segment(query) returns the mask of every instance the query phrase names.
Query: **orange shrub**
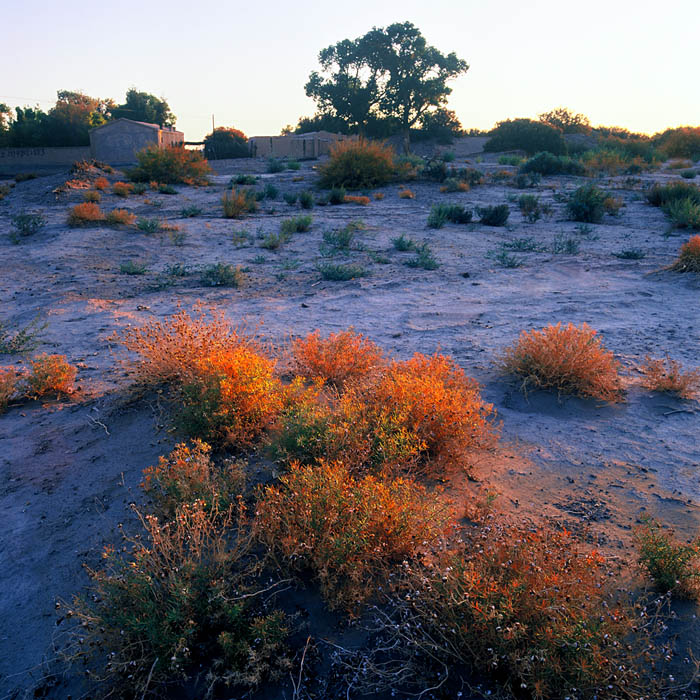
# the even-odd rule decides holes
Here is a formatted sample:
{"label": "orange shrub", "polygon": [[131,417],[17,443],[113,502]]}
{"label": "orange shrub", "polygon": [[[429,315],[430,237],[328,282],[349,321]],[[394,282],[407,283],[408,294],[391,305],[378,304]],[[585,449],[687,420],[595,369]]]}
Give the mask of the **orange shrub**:
{"label": "orange shrub", "polygon": [[392,180],[395,175],[394,153],[391,147],[381,143],[362,139],[356,140],[347,139],[332,144],[329,161],[319,167],[320,185],[324,188],[335,188],[344,187],[350,189],[358,189],[379,187]]}
{"label": "orange shrub", "polygon": [[68,225],[72,227],[86,226],[92,223],[102,222],[105,218],[97,203],[91,202],[84,202],[73,207],[70,212],[68,218]]}
{"label": "orange shrub", "polygon": [[77,371],[76,367],[68,363],[64,355],[48,355],[43,353],[30,359],[30,372],[26,379],[28,395],[38,397],[54,393],[59,394],[63,393],[67,394],[72,393]]}
{"label": "orange shrub", "polygon": [[97,203],[101,201],[101,194],[96,191],[89,191],[85,192],[83,197],[85,202],[90,202]]}
{"label": "orange shrub", "polygon": [[669,268],[679,272],[700,272],[700,235],[694,235],[685,243],[681,247],[678,258]]}
{"label": "orange shrub", "polygon": [[365,196],[345,195],[344,200],[345,203],[353,203],[365,206],[369,205],[370,201],[369,197]]}
{"label": "orange shrub", "polygon": [[136,215],[125,209],[116,209],[109,211],[106,217],[107,223],[113,225],[132,225],[136,220]]}
{"label": "orange shrub", "polygon": [[224,214],[224,218],[239,218],[246,213],[252,213],[256,211],[258,207],[254,192],[250,190],[237,189],[233,188],[230,193],[224,193],[222,200]]}
{"label": "orange shrub", "polygon": [[101,191],[106,189],[109,185],[109,181],[104,177],[98,177],[95,181],[93,186],[97,190]]}
{"label": "orange shrub", "polygon": [[136,374],[139,381],[147,383],[181,380],[188,376],[196,361],[223,350],[234,349],[243,345],[250,346],[253,341],[241,331],[231,326],[220,311],[213,311],[209,318],[201,305],[195,305],[194,316],[182,309],[163,321],[153,321],[138,327],[128,328],[118,339],[126,349],[137,354],[139,359],[135,366]]}
{"label": "orange shrub", "polygon": [[385,364],[381,348],[361,334],[358,334],[351,328],[345,331],[330,334],[327,339],[321,339],[318,329],[304,338],[294,339],[291,349],[295,373],[307,378],[321,378],[341,388],[350,380],[367,379]]}
{"label": "orange shrub", "polygon": [[148,467],[145,471],[142,486],[147,493],[154,497],[163,516],[170,520],[182,505],[201,501],[207,509],[218,508],[226,509],[242,492],[245,482],[245,471],[242,462],[227,460],[220,468],[211,461],[211,446],[196,439],[191,444],[181,443],[177,445],[168,457],[160,457],[157,465]]}
{"label": "orange shrub", "polygon": [[134,188],[133,184],[124,182],[116,182],[113,186],[113,191],[115,195],[122,197],[126,197],[133,193]]}
{"label": "orange shrub", "polygon": [[555,388],[561,393],[612,401],[621,399],[622,389],[618,363],[611,352],[605,349],[596,331],[586,324],[577,327],[570,323],[564,328],[560,322],[555,326],[551,325],[541,330],[523,331],[516,344],[506,349],[502,362],[505,371],[523,376],[523,389],[532,385],[538,388]]}
{"label": "orange shrub", "polygon": [[0,369],[0,413],[3,413],[7,408],[11,400],[15,394],[18,381],[17,376],[15,371],[11,369]]}
{"label": "orange shrub", "polygon": [[376,593],[378,587],[386,584],[390,567],[416,555],[425,544],[441,536],[448,526],[447,507],[421,485],[405,478],[384,482],[371,476],[355,479],[341,463],[325,461],[316,466],[292,465],[290,471],[281,477],[278,485],[267,487],[262,494],[257,509],[257,532],[273,556],[281,556],[288,567],[300,571],[311,568],[330,607],[353,610]]}
{"label": "orange shrub", "polygon": [[399,192],[399,198],[408,199],[414,199],[415,195],[413,191],[409,189],[401,189]]}
{"label": "orange shrub", "polygon": [[141,150],[136,155],[139,164],[128,172],[129,179],[136,182],[153,182],[171,184],[182,183],[190,185],[204,185],[208,183],[208,176],[212,172],[202,152],[188,150],[183,147],[160,148],[154,145]]}
{"label": "orange shrub", "polygon": [[663,359],[653,359],[647,356],[644,363],[640,368],[643,375],[642,382],[645,387],[652,391],[674,393],[683,398],[690,399],[700,388],[700,369],[683,372],[681,364],[667,357]]}
{"label": "orange shrub", "polygon": [[380,201],[384,199],[384,193],[380,192],[376,192],[375,194],[374,192],[373,198],[378,201]]}

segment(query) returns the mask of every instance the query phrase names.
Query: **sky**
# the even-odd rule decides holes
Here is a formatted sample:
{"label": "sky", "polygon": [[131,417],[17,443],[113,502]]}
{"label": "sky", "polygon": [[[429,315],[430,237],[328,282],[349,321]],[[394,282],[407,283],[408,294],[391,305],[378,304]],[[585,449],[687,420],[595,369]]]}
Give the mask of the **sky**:
{"label": "sky", "polygon": [[700,0],[590,0],[586,2],[543,0],[387,0],[355,0],[351,3],[269,0],[264,3],[212,0],[171,0],[161,3],[126,0],[116,3],[40,0],[0,0],[3,19],[0,46],[0,101],[14,106],[37,105],[48,111],[59,89],[68,89],[121,102],[131,86],[167,100],[187,141],[201,140],[215,126],[236,126],[249,136],[278,134],[284,126],[314,113],[314,102],[303,93],[310,72],[318,68],[318,51],[345,38],[355,39],[373,28],[406,21],[414,23],[431,44],[446,54],[453,51],[471,65],[467,73],[452,82],[448,108],[455,110],[464,128],[488,129],[502,119],[535,116],[561,105],[588,116],[593,125],[615,125],[650,134],[668,127],[700,123],[700,92],[698,88]]}

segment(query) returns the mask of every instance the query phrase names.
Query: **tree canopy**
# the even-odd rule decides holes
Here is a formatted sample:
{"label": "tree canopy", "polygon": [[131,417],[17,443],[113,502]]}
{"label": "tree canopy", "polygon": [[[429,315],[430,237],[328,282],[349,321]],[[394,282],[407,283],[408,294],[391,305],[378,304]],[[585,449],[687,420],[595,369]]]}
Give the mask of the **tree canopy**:
{"label": "tree canopy", "polygon": [[157,124],[163,127],[173,127],[176,122],[176,117],[171,111],[166,100],[158,98],[151,94],[131,88],[127,91],[125,104],[114,107],[111,112],[112,119],[123,118]]}
{"label": "tree canopy", "polygon": [[354,40],[346,39],[322,50],[319,54],[320,71],[313,71],[305,87],[306,93],[316,101],[318,112],[315,119],[341,122],[346,130],[366,133],[377,129],[402,133],[406,150],[410,143],[410,130],[443,108],[452,89],[446,83],[467,71],[469,66],[454,53],[444,54],[428,44],[418,28],[409,22],[393,24],[385,28],[374,28],[364,35]]}

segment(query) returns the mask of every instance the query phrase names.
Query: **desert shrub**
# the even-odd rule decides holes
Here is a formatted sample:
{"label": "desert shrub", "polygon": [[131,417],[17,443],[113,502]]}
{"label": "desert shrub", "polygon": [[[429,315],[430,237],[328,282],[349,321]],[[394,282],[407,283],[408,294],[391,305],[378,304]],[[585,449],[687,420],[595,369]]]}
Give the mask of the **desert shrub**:
{"label": "desert shrub", "polygon": [[203,212],[202,208],[195,205],[192,205],[187,207],[182,208],[180,212],[180,216],[184,218],[191,218],[195,217],[200,216]]}
{"label": "desert shrub", "polygon": [[337,205],[345,203],[346,197],[346,191],[344,187],[335,187],[331,189],[329,195],[328,200],[331,205]]}
{"label": "desert shrub", "polygon": [[406,199],[414,199],[415,197],[415,193],[411,190],[407,188],[402,188],[399,192],[399,198]]}
{"label": "desert shrub", "polygon": [[274,174],[282,172],[285,170],[285,166],[283,162],[276,158],[269,158],[267,164],[267,173]]}
{"label": "desert shrub", "polygon": [[88,191],[84,193],[83,198],[85,202],[89,202],[98,203],[101,201],[101,196],[100,192],[96,191]]}
{"label": "desert shrub", "polygon": [[697,175],[696,171],[691,169],[681,171],[681,176],[685,179],[694,179]]}
{"label": "desert shrub", "polygon": [[295,205],[299,196],[295,193],[290,193],[292,192],[288,193],[285,193],[283,196],[284,201],[291,206]]}
{"label": "desert shrub", "polygon": [[321,338],[318,329],[304,338],[295,339],[291,346],[291,354],[294,371],[300,376],[310,379],[320,378],[340,388],[350,381],[363,380],[375,375],[385,364],[381,348],[361,334],[356,333],[351,328],[345,331],[330,334],[327,338]]}
{"label": "desert shrub", "polygon": [[425,242],[416,247],[416,255],[405,262],[408,267],[425,269],[426,270],[434,270],[439,268],[439,264],[428,244]]}
{"label": "desert shrub", "polygon": [[137,379],[145,384],[173,381],[184,381],[197,361],[207,356],[235,350],[240,347],[253,347],[252,339],[239,328],[232,327],[221,312],[213,311],[208,315],[200,304],[195,306],[193,315],[183,309],[161,321],[153,321],[138,327],[129,327],[117,338],[127,350],[136,354],[139,358],[132,366]]}
{"label": "desert shrub", "polygon": [[613,253],[614,256],[621,259],[634,260],[639,260],[644,258],[646,254],[643,250],[636,248],[632,248],[630,249],[626,249],[616,253]]}
{"label": "desert shrub", "polygon": [[73,392],[73,386],[78,370],[66,360],[65,356],[56,354],[52,355],[42,353],[30,359],[30,371],[26,378],[27,394],[34,397],[39,397],[51,394],[69,394]]}
{"label": "desert shrub", "polygon": [[696,202],[690,197],[680,199],[674,199],[670,201],[663,206],[663,210],[676,227],[683,228],[700,229],[700,203]]}
{"label": "desert shrub", "polygon": [[410,238],[405,236],[405,234],[401,234],[400,236],[392,239],[392,244],[395,249],[401,252],[404,252],[412,250],[416,248],[416,243]]}
{"label": "desert shrub", "polygon": [[290,628],[284,614],[263,603],[259,593],[270,585],[259,581],[259,565],[250,555],[250,540],[242,514],[237,519],[235,510],[207,509],[201,501],[181,505],[171,521],[163,523],[153,516],[140,517],[145,533],[143,537],[126,538],[131,551],[120,552],[108,547],[103,553],[104,569],[89,571],[92,581],[91,595],[75,599],[74,606],[80,624],[77,645],[81,656],[101,649],[105,665],[98,677],[105,677],[114,687],[104,695],[121,694],[126,697],[141,697],[157,689],[168,695],[167,688],[207,670],[207,684],[210,689],[233,686],[252,688],[271,677],[289,672],[283,648]]}
{"label": "desert shrub", "polygon": [[676,181],[666,185],[655,183],[646,193],[646,199],[652,206],[663,207],[674,201],[688,199],[700,205],[700,187],[692,183],[688,183],[680,181]]}
{"label": "desert shrub", "polygon": [[381,186],[392,180],[395,174],[394,153],[390,147],[381,143],[361,139],[339,141],[331,146],[331,152],[329,160],[319,168],[320,178],[320,186],[326,188],[343,187],[351,189],[373,188]]}
{"label": "desert shrub", "polygon": [[472,218],[472,212],[461,205],[453,204],[437,204],[432,206],[427,223],[427,227],[437,229],[442,228],[446,222],[461,224],[466,224],[471,222]]}
{"label": "desert shrub", "polygon": [[667,158],[673,157],[678,158],[687,158],[694,161],[700,159],[700,127],[694,127],[686,126],[673,129],[669,129],[653,138],[658,147]]}
{"label": "desert shrub", "polygon": [[585,170],[581,163],[565,156],[559,156],[549,152],[545,151],[539,153],[528,160],[521,166],[520,172],[526,174],[533,173],[537,173],[541,175],[566,174],[575,175],[583,175]]}
{"label": "desert shrub", "polygon": [[12,187],[11,185],[1,184],[0,187],[0,201],[1,201],[10,194]]}
{"label": "desert shrub", "polygon": [[146,182],[155,181],[159,183],[172,184],[180,183],[191,185],[203,185],[208,183],[208,178],[211,170],[202,152],[187,150],[183,147],[163,148],[156,146],[150,146],[140,151],[135,155],[139,164],[127,172],[129,179],[135,182]]}
{"label": "desert shrub", "polygon": [[288,170],[297,171],[301,169],[301,164],[299,161],[295,160],[288,160],[286,164],[286,167]]}
{"label": "desert shrub", "polygon": [[235,185],[242,186],[242,185],[247,186],[255,185],[257,181],[257,177],[253,175],[243,174],[239,174],[231,179],[229,186],[232,187]]}
{"label": "desert shrub", "polygon": [[373,596],[386,581],[390,568],[415,555],[426,543],[439,537],[446,529],[448,520],[445,507],[423,487],[407,479],[395,479],[386,483],[370,475],[355,479],[342,464],[322,461],[318,466],[292,465],[289,472],[281,477],[279,485],[266,487],[258,503],[258,533],[274,556],[280,556],[290,569],[300,571],[310,569],[318,582],[322,593],[331,608],[344,608],[353,611]]}
{"label": "desert shrub", "polygon": [[18,384],[18,378],[16,373],[14,370],[5,368],[0,368],[0,414],[7,410],[8,405],[14,396],[15,396]]}
{"label": "desert shrub", "polygon": [[642,374],[642,385],[652,391],[673,393],[683,398],[690,399],[700,388],[700,369],[689,371],[683,371],[681,364],[667,356],[663,359],[653,359],[647,356],[644,362],[639,368]]}
{"label": "desert shrub", "polygon": [[114,183],[112,188],[115,195],[122,197],[126,197],[133,192],[133,186],[131,183],[121,182]]}
{"label": "desert shrub", "polygon": [[587,184],[575,190],[569,197],[567,203],[567,211],[572,220],[589,223],[600,223],[606,211],[606,200],[610,198],[606,193],[596,186],[592,184]]}
{"label": "desert shrub", "polygon": [[136,224],[137,228],[141,231],[145,233],[155,233],[161,230],[162,226],[161,221],[157,219],[153,219],[139,218]]}
{"label": "desert shrub", "polygon": [[245,470],[243,462],[228,459],[220,466],[216,465],[211,458],[211,446],[199,440],[195,440],[190,443],[179,443],[167,457],[160,457],[157,465],[151,466],[144,470],[143,488],[155,502],[160,515],[169,520],[174,518],[180,506],[200,501],[208,511],[215,509],[225,509],[234,504],[243,491],[245,484]]}
{"label": "desert shrub", "polygon": [[93,184],[95,189],[101,191],[105,190],[109,185],[109,181],[104,177],[102,176],[97,178]]}
{"label": "desert shrub", "polygon": [[160,194],[171,195],[175,195],[179,193],[171,184],[160,183],[158,187],[158,191]]}
{"label": "desert shrub", "polygon": [[380,192],[375,192],[373,196],[373,199],[376,201],[380,201],[384,199],[384,193]]}
{"label": "desert shrub", "polygon": [[531,156],[539,152],[545,151],[558,155],[566,153],[566,143],[559,130],[543,123],[527,119],[516,119],[499,122],[489,134],[490,137],[483,149],[488,152],[494,152],[514,150],[523,150],[527,155]]}
{"label": "desert shrub", "polygon": [[205,267],[202,271],[200,281],[202,285],[210,287],[226,287],[239,288],[243,283],[244,279],[244,275],[240,266],[219,262]]}
{"label": "desert shrub", "polygon": [[624,172],[631,173],[638,173],[650,167],[654,161],[646,161],[641,155],[633,155],[620,149],[600,148],[595,150],[587,151],[582,154],[582,158],[583,166],[587,175],[592,176],[601,174],[616,175]]}
{"label": "desert shrub", "polygon": [[431,159],[422,164],[420,171],[421,176],[425,179],[437,182],[444,182],[448,177],[448,168],[446,163],[440,159]]}
{"label": "desert shrub", "polygon": [[67,223],[71,227],[87,226],[104,221],[105,216],[96,203],[90,202],[84,202],[84,203],[76,205],[70,210]]}
{"label": "desert shrub", "polygon": [[480,223],[491,226],[505,226],[506,223],[509,217],[509,209],[507,204],[498,205],[483,207],[477,207],[477,212],[480,217]]}
{"label": "desert shrub", "polygon": [[331,281],[347,281],[358,278],[367,276],[368,272],[364,267],[358,264],[345,264],[323,263],[318,266],[318,270],[324,280]]}
{"label": "desert shrub", "polygon": [[140,183],[132,183],[132,192],[138,195],[142,195],[146,193],[148,189],[148,183],[138,182]]}
{"label": "desert shrub", "polygon": [[282,245],[291,239],[291,233],[287,231],[282,230],[278,233],[272,232],[265,236],[260,244],[262,247],[268,250],[278,250]]}
{"label": "desert shrub", "polygon": [[314,200],[313,195],[310,191],[302,191],[299,196],[299,202],[302,209],[312,209],[314,204]]}
{"label": "desert shrub", "polygon": [[639,563],[652,580],[656,588],[665,593],[670,591],[682,597],[697,598],[700,593],[700,537],[687,544],[676,541],[672,532],[664,531],[659,524],[648,519],[643,526],[636,531]]}
{"label": "desert shrub", "polygon": [[523,162],[523,158],[519,156],[511,156],[503,155],[498,158],[498,163],[501,165],[520,166]]}
{"label": "desert shrub", "polygon": [[120,264],[119,272],[123,274],[138,276],[146,274],[149,271],[145,263],[130,260]]}
{"label": "desert shrub", "polygon": [[506,349],[503,359],[503,367],[508,372],[520,375],[523,379],[523,387],[554,388],[559,392],[610,401],[618,401],[622,392],[618,363],[611,352],[605,349],[597,332],[585,323],[579,328],[570,323],[564,328],[561,323],[551,325],[541,330],[523,331],[515,344]]}
{"label": "desert shrub", "polygon": [[563,234],[559,234],[552,240],[551,252],[555,254],[560,254],[577,255],[580,251],[580,241],[576,238]]}
{"label": "desert shrub", "polygon": [[12,237],[15,238],[29,237],[35,234],[45,227],[47,221],[41,214],[33,213],[23,213],[14,216],[11,220],[13,228]]}
{"label": "desert shrub", "polygon": [[243,345],[235,348],[217,351],[205,356],[196,357],[183,385],[180,411],[177,421],[179,426],[187,436],[200,438],[217,445],[223,444],[238,447],[249,447],[269,428],[284,407],[284,393],[281,385],[274,373],[275,363],[264,355]]}
{"label": "desert shrub", "polygon": [[13,332],[8,331],[4,324],[0,323],[0,353],[5,354],[14,354],[27,352],[36,348],[39,343],[39,336],[47,328],[47,323],[41,323],[39,317],[37,317],[24,326]]}
{"label": "desert shrub", "polygon": [[513,183],[516,188],[523,189],[534,188],[541,182],[541,176],[539,173],[531,172],[529,173],[518,173],[515,177]]}
{"label": "desert shrub", "polygon": [[505,247],[503,247],[499,250],[486,255],[487,257],[491,257],[503,267],[511,269],[521,267],[523,263],[523,259],[509,253]]}
{"label": "desert shrub", "polygon": [[113,209],[106,214],[106,222],[111,225],[132,225],[136,220],[136,215],[125,209]]}
{"label": "desert shrub", "polygon": [[282,234],[287,235],[294,234],[292,233],[306,232],[310,230],[313,220],[312,215],[302,215],[293,217],[283,219],[280,225],[280,230]]}
{"label": "desert shrub", "polygon": [[534,223],[541,218],[542,214],[539,198],[534,195],[523,194],[518,199],[518,205],[522,215],[526,218],[529,223]]}
{"label": "desert shrub", "polygon": [[461,192],[467,192],[470,190],[470,186],[467,182],[459,180],[456,178],[446,178],[443,184],[440,188],[440,192],[446,193]]}
{"label": "desert shrub", "polygon": [[279,195],[279,188],[271,182],[269,182],[264,185],[263,192],[264,199],[271,200],[275,200]]}
{"label": "desert shrub", "polygon": [[570,697],[603,698],[642,697],[631,690],[639,676],[626,641],[636,626],[633,613],[615,599],[610,579],[613,573],[600,553],[585,550],[568,532],[544,528],[511,527],[495,524],[478,531],[473,540],[450,545],[425,564],[405,567],[404,592],[394,627],[386,626],[386,648],[403,648],[410,659],[417,654],[438,661],[441,668],[463,668],[490,675],[505,687],[508,697],[537,699]]}
{"label": "desert shrub", "polygon": [[370,202],[370,198],[366,196],[351,195],[347,195],[343,198],[345,203],[351,203],[358,204],[363,206],[367,206]]}
{"label": "desert shrub", "polygon": [[694,235],[685,243],[681,247],[678,258],[670,267],[670,269],[679,272],[700,272],[700,235]]}
{"label": "desert shrub", "polygon": [[204,138],[204,157],[208,160],[222,159],[245,158],[251,157],[250,150],[247,138],[243,132],[234,128],[218,127]]}
{"label": "desert shrub", "polygon": [[35,173],[28,172],[26,173],[19,173],[15,175],[14,179],[16,183],[20,183],[31,180],[35,179],[39,176]]}
{"label": "desert shrub", "polygon": [[252,213],[256,211],[258,206],[256,201],[255,194],[252,190],[238,189],[233,188],[230,193],[224,193],[222,200],[224,218],[240,218],[247,213]]}
{"label": "desert shrub", "polygon": [[336,249],[345,250],[349,250],[354,242],[355,236],[360,227],[355,221],[350,223],[339,229],[324,231],[323,236],[323,243]]}

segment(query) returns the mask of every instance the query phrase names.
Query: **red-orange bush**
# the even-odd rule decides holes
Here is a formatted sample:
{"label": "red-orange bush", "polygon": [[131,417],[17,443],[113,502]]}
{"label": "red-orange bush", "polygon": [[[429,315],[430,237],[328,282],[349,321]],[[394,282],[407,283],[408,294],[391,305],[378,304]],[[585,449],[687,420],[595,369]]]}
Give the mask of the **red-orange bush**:
{"label": "red-orange bush", "polygon": [[93,202],[84,202],[73,207],[70,212],[68,218],[68,225],[72,227],[85,226],[104,221],[105,217],[98,204]]}
{"label": "red-orange bush", "polygon": [[16,391],[18,381],[16,372],[11,369],[0,369],[0,413],[3,413],[7,408]]}
{"label": "red-orange bush", "polygon": [[345,195],[344,200],[345,203],[353,203],[365,206],[369,205],[370,201],[369,197],[365,196],[349,195]]}
{"label": "red-orange bush", "polygon": [[331,334],[323,340],[318,329],[304,338],[294,339],[291,349],[295,373],[307,378],[320,378],[342,388],[345,383],[351,380],[366,379],[374,374],[385,364],[381,348],[361,334],[358,334],[351,328],[345,331]]}
{"label": "red-orange bush", "polygon": [[59,394],[63,393],[67,394],[72,393],[77,371],[76,367],[70,364],[63,355],[48,355],[43,353],[30,359],[30,372],[26,378],[27,392],[30,396],[38,397],[54,393]]}
{"label": "red-orange bush", "polygon": [[523,387],[553,388],[562,393],[611,401],[616,401],[621,398],[622,390],[618,363],[611,352],[605,349],[597,332],[585,323],[579,328],[570,323],[565,328],[559,323],[540,330],[523,331],[516,343],[505,351],[502,362],[505,371],[523,376]]}
{"label": "red-orange bush", "polygon": [[652,391],[674,393],[685,399],[692,398],[700,388],[700,369],[684,372],[681,365],[667,356],[663,359],[653,359],[647,356],[644,363],[640,368],[643,376],[641,381],[645,387]]}
{"label": "red-orange bush", "polygon": [[122,225],[132,225],[136,220],[136,215],[125,209],[113,209],[106,214],[106,222],[111,225],[117,226]]}
{"label": "red-orange bush", "polygon": [[279,485],[268,486],[262,494],[257,509],[257,531],[274,556],[281,555],[286,565],[298,571],[311,569],[321,588],[322,593],[332,608],[341,607],[352,610],[376,593],[378,587],[386,582],[389,567],[417,554],[424,546],[442,535],[448,524],[448,508],[422,486],[406,479],[385,482],[369,476],[357,480],[341,463],[324,461],[316,466],[293,465],[288,473],[281,477]]}
{"label": "red-orange bush", "polygon": [[128,183],[119,181],[113,184],[113,191],[115,195],[122,197],[127,197],[134,192],[134,187],[132,183]]}
{"label": "red-orange bush", "polygon": [[208,183],[208,177],[211,172],[209,165],[201,152],[188,150],[183,147],[160,148],[154,145],[139,151],[136,155],[139,164],[128,172],[129,179],[136,182],[148,182],[155,181],[168,184],[182,183],[190,185],[204,185]]}
{"label": "red-orange bush", "polygon": [[348,139],[334,143],[331,147],[330,159],[319,169],[321,187],[328,188],[345,187],[351,189],[374,188],[387,183],[395,176],[394,153],[390,147],[381,143],[362,139],[356,140]]}
{"label": "red-orange bush", "polygon": [[109,181],[104,177],[98,177],[95,181],[93,186],[97,190],[105,190],[109,185]]}
{"label": "red-orange bush", "polygon": [[685,243],[681,247],[678,259],[671,265],[670,269],[680,272],[700,272],[700,235],[694,235]]}

